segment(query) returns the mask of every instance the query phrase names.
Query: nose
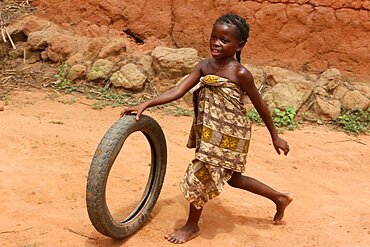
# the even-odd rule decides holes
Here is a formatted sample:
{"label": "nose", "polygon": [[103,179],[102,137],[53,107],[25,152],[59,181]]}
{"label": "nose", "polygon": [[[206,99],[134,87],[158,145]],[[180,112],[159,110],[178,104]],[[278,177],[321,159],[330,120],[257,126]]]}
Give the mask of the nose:
{"label": "nose", "polygon": [[213,41],[213,45],[219,47],[220,45],[220,41],[221,40],[217,39]]}

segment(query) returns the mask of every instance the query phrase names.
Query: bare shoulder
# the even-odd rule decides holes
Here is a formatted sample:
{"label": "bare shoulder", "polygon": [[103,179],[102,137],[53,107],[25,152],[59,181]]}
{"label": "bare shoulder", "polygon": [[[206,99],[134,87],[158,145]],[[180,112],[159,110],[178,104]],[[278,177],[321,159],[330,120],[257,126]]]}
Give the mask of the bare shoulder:
{"label": "bare shoulder", "polygon": [[209,59],[203,59],[199,61],[194,68],[190,74],[190,75],[193,74],[202,74],[204,70],[206,67],[206,65],[210,62],[206,61]]}
{"label": "bare shoulder", "polygon": [[197,66],[199,66],[203,71],[209,66],[211,59],[207,58],[200,60]]}
{"label": "bare shoulder", "polygon": [[239,85],[244,88],[245,87],[249,87],[254,85],[254,81],[253,76],[249,70],[243,66],[241,65],[235,72],[236,78]]}
{"label": "bare shoulder", "polygon": [[204,65],[206,65],[210,63],[212,59],[213,58],[203,58],[205,59],[201,59],[199,63],[200,63]]}

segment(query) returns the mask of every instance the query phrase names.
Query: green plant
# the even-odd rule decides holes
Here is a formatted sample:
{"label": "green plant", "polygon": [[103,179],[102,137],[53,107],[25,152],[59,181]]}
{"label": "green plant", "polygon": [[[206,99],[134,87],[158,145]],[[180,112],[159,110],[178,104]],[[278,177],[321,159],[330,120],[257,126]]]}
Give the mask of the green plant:
{"label": "green plant", "polygon": [[274,109],[272,113],[273,120],[275,124],[275,126],[279,128],[281,127],[285,127],[289,130],[293,130],[296,129],[298,124],[294,119],[296,115],[296,110],[292,107],[288,107],[284,110],[281,110],[277,108]]}
{"label": "green plant", "polygon": [[4,105],[8,105],[9,103],[9,99],[10,99],[9,95],[4,95],[1,99],[4,103]]}
{"label": "green plant", "polygon": [[63,63],[57,67],[57,73],[53,75],[56,79],[56,81],[52,84],[55,89],[64,91],[66,93],[70,93],[77,90],[77,87],[75,86],[68,80],[66,71],[68,67],[66,64]]}
{"label": "green plant", "polygon": [[61,100],[61,101],[63,104],[67,104],[72,105],[70,104],[76,103],[77,99],[75,96],[70,97],[72,98],[66,99]]}
{"label": "green plant", "polygon": [[355,133],[356,134],[365,133],[369,133],[370,131],[370,107],[366,110],[359,109],[357,110],[345,110],[343,114],[336,119],[335,122],[338,125],[347,132]]}
{"label": "green plant", "polygon": [[104,102],[97,101],[95,102],[91,105],[91,108],[98,110],[102,109],[107,106]]}
{"label": "green plant", "polygon": [[251,109],[251,110],[247,112],[247,118],[253,123],[260,124],[258,125],[262,124],[262,119],[258,113],[256,109],[252,108],[254,109]]}
{"label": "green plant", "polygon": [[130,106],[138,104],[142,102],[142,100],[140,99],[135,98],[132,94],[122,93],[117,93],[110,89],[100,88],[102,89],[96,90],[91,90],[88,92],[86,97],[91,99],[95,99],[96,101],[92,106],[92,108],[97,109],[101,109],[107,106],[115,107],[124,106]]}
{"label": "green plant", "polygon": [[300,118],[301,117],[303,121],[307,121],[311,123],[315,123],[321,125],[323,124],[323,121],[319,118],[313,115],[312,113],[308,112],[304,112],[300,114]]}
{"label": "green plant", "polygon": [[37,243],[36,240],[33,244],[29,243],[28,242],[21,246],[24,247],[37,247]]}

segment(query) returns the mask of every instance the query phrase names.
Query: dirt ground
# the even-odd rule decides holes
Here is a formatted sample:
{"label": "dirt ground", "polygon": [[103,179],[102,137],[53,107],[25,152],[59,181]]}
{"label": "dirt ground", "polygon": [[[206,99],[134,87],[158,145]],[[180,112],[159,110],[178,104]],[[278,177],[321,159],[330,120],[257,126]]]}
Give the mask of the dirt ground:
{"label": "dirt ground", "polygon": [[[92,109],[87,99],[80,96],[74,104],[66,104],[70,96],[59,96],[49,90],[11,92],[5,110],[0,113],[0,246],[173,246],[162,237],[168,232],[182,225],[187,214],[188,205],[177,186],[188,163],[193,158],[193,151],[184,147],[192,118],[171,116],[156,112],[146,112],[160,123],[165,133],[168,147],[168,164],[166,176],[161,194],[150,219],[145,226],[129,238],[119,241],[110,239],[96,231],[88,218],[85,201],[86,178],[95,149],[104,134],[117,118],[120,111],[118,108]],[[325,126],[307,126],[292,132],[284,132],[283,137],[290,143],[291,151],[287,157],[277,155],[271,144],[267,130],[263,127],[255,126],[246,173],[280,190],[293,192],[295,199],[289,207],[282,225],[273,225],[274,205],[269,201],[256,195],[226,187],[221,195],[206,205],[201,221],[201,236],[185,244],[187,246],[370,246],[370,210],[369,170],[370,136],[353,137]],[[124,146],[121,162],[116,162],[109,181],[107,198],[113,215],[127,213],[127,209],[134,204],[141,192],[148,171],[149,147],[143,136],[137,133]]]}

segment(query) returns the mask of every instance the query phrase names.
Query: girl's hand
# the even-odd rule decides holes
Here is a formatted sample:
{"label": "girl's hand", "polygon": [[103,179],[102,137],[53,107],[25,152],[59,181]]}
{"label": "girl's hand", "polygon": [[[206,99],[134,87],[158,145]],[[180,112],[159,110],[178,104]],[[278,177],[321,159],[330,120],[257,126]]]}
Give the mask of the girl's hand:
{"label": "girl's hand", "polygon": [[132,114],[130,113],[136,112],[136,120],[138,121],[142,112],[148,107],[143,103],[141,104],[124,109],[122,111],[120,114],[120,117],[123,117],[125,115]]}
{"label": "girl's hand", "polygon": [[274,147],[278,154],[280,154],[280,148],[284,153],[284,155],[287,155],[289,151],[289,146],[287,142],[283,139],[279,137],[277,137],[273,142]]}

